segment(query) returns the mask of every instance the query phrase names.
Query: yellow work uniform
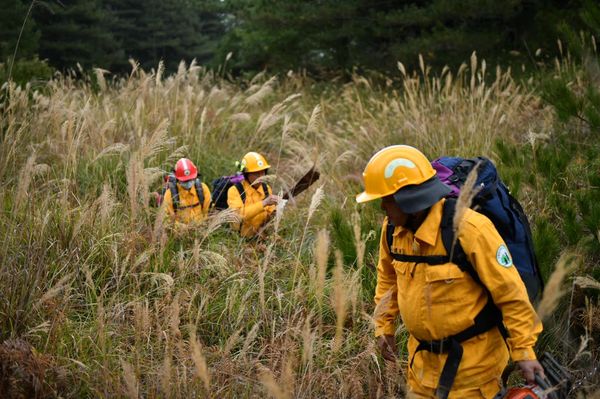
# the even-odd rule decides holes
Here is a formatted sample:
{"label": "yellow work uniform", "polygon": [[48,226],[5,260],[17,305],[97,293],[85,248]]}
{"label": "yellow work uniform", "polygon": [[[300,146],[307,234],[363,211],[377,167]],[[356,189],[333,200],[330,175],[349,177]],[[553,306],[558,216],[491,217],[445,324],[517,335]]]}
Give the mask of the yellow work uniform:
{"label": "yellow work uniform", "polygon": [[[243,202],[238,190],[235,186],[229,187],[227,195],[227,201],[229,208],[237,210],[241,219],[241,223],[235,223],[234,228],[239,231],[242,236],[247,237],[252,237],[256,235],[259,230],[268,220],[271,214],[275,213],[276,207],[273,205],[263,206],[262,202],[266,197],[262,184],[259,184],[256,188],[252,186],[245,180],[241,183],[245,193],[245,202]],[[272,193],[271,187],[267,185],[268,196]]]}
{"label": "yellow work uniform", "polygon": [[[438,384],[441,371],[448,356],[423,350],[415,353],[419,341],[436,341],[458,334],[472,325],[475,317],[483,308],[488,299],[485,289],[453,263],[432,266],[422,263],[400,262],[393,259],[388,249],[386,237],[386,219],[381,237],[375,301],[378,305],[385,298],[384,302],[377,309],[375,319],[376,335],[394,335],[396,319],[399,313],[410,335],[408,344],[409,358],[408,382],[411,392],[430,398]],[[488,218],[467,208],[457,236],[468,259],[491,294],[494,302],[500,310],[509,335],[508,344],[513,361],[536,359],[533,347],[542,328],[541,323],[528,299],[526,289],[499,234]],[[509,352],[501,334],[496,327],[486,332],[462,342],[463,354],[449,398],[493,397],[499,388],[499,379],[508,361]],[[432,207],[428,215],[415,233],[404,227],[395,227],[392,248],[394,253],[422,256],[447,254],[442,241],[440,225],[445,198]],[[391,289],[391,295],[385,296]]]}
{"label": "yellow work uniform", "polygon": [[179,198],[178,208],[176,212],[173,205],[171,190],[167,188],[163,201],[163,208],[167,214],[170,216],[177,222],[183,223],[198,222],[202,221],[207,215],[211,201],[211,194],[207,184],[201,183],[204,196],[204,200],[203,204],[200,204],[195,185],[189,190],[184,189],[178,182],[176,182]]}

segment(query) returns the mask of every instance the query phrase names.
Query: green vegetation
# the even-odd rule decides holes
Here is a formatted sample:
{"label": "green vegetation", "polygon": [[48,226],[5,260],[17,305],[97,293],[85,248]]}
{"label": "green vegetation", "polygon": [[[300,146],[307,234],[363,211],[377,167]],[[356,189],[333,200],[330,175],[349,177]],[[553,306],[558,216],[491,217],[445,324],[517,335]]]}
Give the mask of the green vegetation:
{"label": "green vegetation", "polygon": [[393,72],[399,60],[411,68],[418,67],[418,55],[422,54],[427,64],[439,71],[446,65],[456,67],[475,50],[490,63],[508,65],[519,71],[524,63],[529,71],[539,67],[538,63],[550,61],[557,52],[551,40],[560,34],[577,39],[580,29],[590,27],[598,8],[589,0],[554,1],[536,0],[508,0],[500,2],[488,0],[429,0],[423,1],[391,0],[379,1],[357,0],[336,1],[252,0],[149,0],[145,2],[109,0],[32,1],[22,0],[1,0],[0,5],[4,11],[0,16],[0,60],[11,58],[24,21],[17,58],[47,58],[50,65],[60,70],[97,67],[121,74],[129,73],[129,57],[146,69],[157,68],[160,60],[164,61],[168,72],[176,72],[180,60],[217,67],[222,65],[228,54],[233,53],[226,70],[236,75],[267,69],[271,72],[304,71],[322,78],[350,74],[353,70]]}
{"label": "green vegetation", "polygon": [[[538,349],[552,351],[573,373],[578,383],[575,395],[598,395],[599,376],[593,367],[600,361],[600,194],[600,66],[594,36],[600,34],[600,11],[592,1],[575,2],[509,1],[503,8],[484,0],[405,2],[331,2],[153,1],[143,2],[99,0],[53,3],[4,1],[0,22],[0,90],[0,394],[47,397],[377,397],[403,394],[407,334],[400,324],[398,337],[403,357],[398,365],[384,364],[375,347],[371,317],[382,213],[376,204],[357,207],[353,196],[361,190],[361,171],[372,154],[386,145],[404,143],[419,147],[431,158],[441,155],[488,156],[496,162],[502,176],[531,217],[534,239],[547,290],[538,310],[546,325]],[[200,226],[173,230],[149,204],[150,193],[159,187],[161,178],[182,155],[193,159],[206,182],[233,170],[234,162],[250,149],[264,153],[272,166],[271,182],[276,191],[287,189],[315,163],[323,175],[314,187],[285,206],[271,223],[267,240],[245,241],[228,228],[229,214],[217,213]],[[529,49],[539,48],[536,73],[515,79],[510,65],[524,60],[509,53],[526,42]],[[196,63],[179,64],[180,59],[223,62],[232,48],[236,54],[215,72]],[[495,53],[485,62],[473,52],[468,63],[438,70],[434,67],[466,59],[473,43],[481,43],[477,55]],[[15,65],[10,63],[24,14],[33,6],[33,19],[26,20]],[[563,38],[555,52],[546,39],[556,32]],[[265,67],[286,71],[285,76],[251,72]],[[302,68],[335,79],[315,82]],[[83,67],[76,73],[53,70],[72,67],[78,60]],[[353,66],[389,71],[360,73]],[[243,73],[244,79],[227,76],[230,70]],[[419,65],[396,63],[403,56]],[[129,55],[142,64],[126,64]],[[105,69],[126,74],[110,76]]]}

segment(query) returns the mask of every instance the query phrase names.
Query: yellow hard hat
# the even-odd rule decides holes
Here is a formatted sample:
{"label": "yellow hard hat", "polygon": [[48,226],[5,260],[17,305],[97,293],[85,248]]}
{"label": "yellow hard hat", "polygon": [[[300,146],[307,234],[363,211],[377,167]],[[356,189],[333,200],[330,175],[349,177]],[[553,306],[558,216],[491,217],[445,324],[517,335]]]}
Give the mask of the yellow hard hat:
{"label": "yellow hard hat", "polygon": [[377,199],[394,194],[394,199],[403,212],[411,213],[424,209],[432,205],[450,192],[450,188],[442,183],[437,177],[436,172],[425,155],[415,148],[407,145],[395,145],[384,148],[371,157],[363,173],[365,191],[356,196],[356,202],[361,203]]}
{"label": "yellow hard hat", "polygon": [[262,171],[270,168],[270,166],[264,157],[260,154],[256,152],[248,152],[243,158],[241,162],[242,170],[244,172],[249,172],[249,173]]}

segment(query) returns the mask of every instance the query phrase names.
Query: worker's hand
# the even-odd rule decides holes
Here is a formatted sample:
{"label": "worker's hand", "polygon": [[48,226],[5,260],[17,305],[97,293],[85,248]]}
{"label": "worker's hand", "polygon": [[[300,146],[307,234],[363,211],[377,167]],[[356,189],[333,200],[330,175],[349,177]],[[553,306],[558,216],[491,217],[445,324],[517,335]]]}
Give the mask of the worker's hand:
{"label": "worker's hand", "polygon": [[392,361],[396,361],[396,356],[397,348],[396,343],[395,336],[391,335],[382,335],[377,338],[377,345],[379,349],[381,354],[385,360]]}
{"label": "worker's hand", "polygon": [[525,360],[516,362],[519,367],[520,368],[524,378],[526,379],[528,384],[535,384],[535,374],[539,375],[543,378],[545,378],[544,370],[541,364],[536,360]]}
{"label": "worker's hand", "polygon": [[270,195],[262,201],[263,205],[263,206],[276,205],[281,201],[281,197],[274,195],[270,194],[272,195]]}

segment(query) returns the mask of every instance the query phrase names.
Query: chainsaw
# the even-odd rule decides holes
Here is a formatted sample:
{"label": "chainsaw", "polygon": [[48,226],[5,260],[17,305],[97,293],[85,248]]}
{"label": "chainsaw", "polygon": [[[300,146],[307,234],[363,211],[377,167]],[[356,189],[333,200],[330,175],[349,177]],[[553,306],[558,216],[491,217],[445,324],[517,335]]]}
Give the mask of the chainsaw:
{"label": "chainsaw", "polygon": [[284,194],[282,198],[286,200],[295,197],[302,192],[309,188],[315,181],[319,179],[320,175],[314,164],[309,171],[301,178],[300,178],[292,189]]}
{"label": "chainsaw", "polygon": [[535,376],[535,384],[528,385],[520,387],[513,387],[499,394],[495,399],[567,399],[571,386],[571,376],[567,370],[562,366],[548,353],[544,353],[540,359],[540,363],[544,369],[545,375],[545,379],[538,375]]}

